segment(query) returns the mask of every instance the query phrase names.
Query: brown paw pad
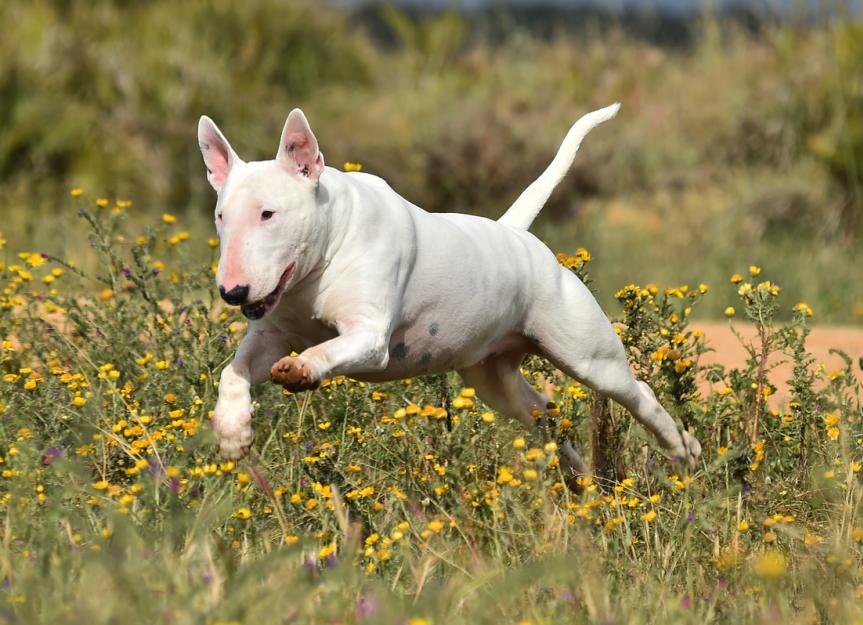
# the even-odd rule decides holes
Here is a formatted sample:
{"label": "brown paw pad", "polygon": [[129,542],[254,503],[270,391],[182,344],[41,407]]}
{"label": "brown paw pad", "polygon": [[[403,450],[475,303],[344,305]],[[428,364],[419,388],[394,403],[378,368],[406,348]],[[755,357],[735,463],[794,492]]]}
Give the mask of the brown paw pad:
{"label": "brown paw pad", "polygon": [[273,382],[282,386],[287,390],[292,392],[296,392],[309,389],[317,388],[318,383],[312,379],[311,371],[306,364],[297,358],[288,357],[282,359],[272,366],[270,373],[270,378]]}

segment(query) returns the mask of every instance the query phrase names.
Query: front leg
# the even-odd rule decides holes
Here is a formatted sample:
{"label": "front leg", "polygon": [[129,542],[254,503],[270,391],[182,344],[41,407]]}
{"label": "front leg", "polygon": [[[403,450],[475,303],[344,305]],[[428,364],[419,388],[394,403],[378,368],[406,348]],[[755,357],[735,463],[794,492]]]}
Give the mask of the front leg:
{"label": "front leg", "polygon": [[248,451],[253,439],[251,424],[252,409],[250,386],[266,379],[270,366],[285,353],[290,351],[284,336],[279,333],[271,331],[263,331],[250,328],[240,344],[232,362],[223,369],[220,380],[218,398],[211,425],[217,437],[220,452],[225,458],[237,459],[243,457]]}
{"label": "front leg", "polygon": [[388,344],[389,334],[384,325],[366,322],[361,324],[355,323],[339,324],[340,335],[304,351],[296,357],[284,357],[273,365],[270,371],[270,379],[293,392],[315,388],[323,378],[335,375],[348,375],[385,369],[389,360]]}

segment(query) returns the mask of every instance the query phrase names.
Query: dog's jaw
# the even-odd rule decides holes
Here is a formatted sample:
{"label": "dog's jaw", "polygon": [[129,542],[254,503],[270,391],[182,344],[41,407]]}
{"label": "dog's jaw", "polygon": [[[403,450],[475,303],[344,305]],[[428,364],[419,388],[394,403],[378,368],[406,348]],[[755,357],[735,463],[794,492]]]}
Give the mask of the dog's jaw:
{"label": "dog's jaw", "polygon": [[283,272],[275,289],[262,299],[255,302],[248,303],[241,306],[242,314],[250,320],[256,320],[261,319],[271,312],[279,303],[284,293],[289,282],[295,273],[296,269],[296,261],[292,261]]}

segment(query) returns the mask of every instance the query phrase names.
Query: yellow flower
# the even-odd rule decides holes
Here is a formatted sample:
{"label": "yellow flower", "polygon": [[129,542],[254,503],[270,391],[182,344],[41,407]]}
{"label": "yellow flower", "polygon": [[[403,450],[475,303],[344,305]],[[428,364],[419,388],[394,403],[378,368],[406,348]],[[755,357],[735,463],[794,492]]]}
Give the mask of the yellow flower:
{"label": "yellow flower", "polygon": [[489,412],[484,412],[481,416],[483,422],[487,423],[491,423],[494,422],[495,418],[493,413]]}
{"label": "yellow flower", "polygon": [[72,405],[77,407],[81,407],[85,405],[87,403],[87,399],[86,398],[79,395],[79,396],[74,397],[71,401]]}
{"label": "yellow flower", "polygon": [[460,395],[452,400],[451,404],[454,408],[458,409],[471,408],[475,406],[474,402],[472,398]]}
{"label": "yellow flower", "polygon": [[774,550],[768,550],[763,553],[755,560],[753,568],[756,574],[765,579],[776,579],[781,578],[785,574],[787,567],[786,558],[782,553]]}
{"label": "yellow flower", "polygon": [[750,265],[748,269],[750,275],[754,277],[759,275],[761,272],[761,268],[755,265]]}
{"label": "yellow flower", "polygon": [[513,441],[512,446],[516,449],[523,449],[526,445],[524,438],[518,437],[520,438],[517,438]]}
{"label": "yellow flower", "polygon": [[342,169],[346,172],[358,172],[362,171],[363,165],[359,163],[349,162],[345,162]]}
{"label": "yellow flower", "polygon": [[730,307],[725,308],[724,313],[725,316],[730,318],[734,316],[736,311],[735,311],[734,307],[728,306]]}
{"label": "yellow flower", "polygon": [[174,224],[176,221],[176,217],[173,215],[168,213],[164,213],[162,216],[162,221],[167,224]]}
{"label": "yellow flower", "polygon": [[804,313],[806,317],[813,317],[813,311],[811,307],[804,302],[800,302],[793,307],[794,312],[800,312]]}
{"label": "yellow flower", "polygon": [[242,507],[235,512],[233,516],[238,519],[243,520],[248,520],[252,515],[250,509],[246,507]]}
{"label": "yellow flower", "polygon": [[648,523],[654,521],[657,517],[657,512],[654,510],[650,510],[650,511],[641,516],[641,519]]}
{"label": "yellow flower", "polygon": [[745,520],[743,520],[738,523],[737,528],[738,532],[747,532],[750,527],[749,523]]}
{"label": "yellow flower", "polygon": [[103,208],[109,205],[109,200],[106,198],[98,198],[96,201],[97,206]]}
{"label": "yellow flower", "polygon": [[863,541],[863,528],[859,527],[855,527],[852,531],[851,535],[853,540],[856,542],[860,542]]}
{"label": "yellow flower", "polygon": [[112,298],[113,296],[113,290],[109,288],[106,288],[100,293],[99,298],[102,301],[106,301]]}
{"label": "yellow flower", "polygon": [[513,478],[513,475],[511,471],[508,467],[504,466],[499,469],[497,481],[498,484],[506,484],[512,482]]}
{"label": "yellow flower", "polygon": [[730,277],[730,281],[734,284],[738,284],[738,283],[742,282],[743,278],[740,274],[735,273]]}
{"label": "yellow flower", "polygon": [[428,523],[427,528],[431,531],[435,533],[439,533],[443,529],[444,525],[443,523],[437,520],[434,520]]}
{"label": "yellow flower", "polygon": [[209,238],[207,241],[208,246],[212,248],[215,248],[219,246],[219,239],[215,238]]}

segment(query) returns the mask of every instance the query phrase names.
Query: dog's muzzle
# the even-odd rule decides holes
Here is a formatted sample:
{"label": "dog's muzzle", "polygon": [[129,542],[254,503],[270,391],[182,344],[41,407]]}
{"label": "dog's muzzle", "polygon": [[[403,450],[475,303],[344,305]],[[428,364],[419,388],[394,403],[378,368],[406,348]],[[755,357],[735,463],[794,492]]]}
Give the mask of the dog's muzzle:
{"label": "dog's muzzle", "polygon": [[224,287],[220,285],[219,288],[219,292],[224,301],[231,305],[242,305],[247,299],[250,289],[249,285],[239,286],[241,285],[236,286],[227,292]]}
{"label": "dog's muzzle", "polygon": [[281,276],[275,289],[265,297],[263,299],[245,304],[241,305],[241,311],[244,316],[251,320],[256,320],[262,318],[278,305],[290,279],[294,275],[296,268],[296,261],[290,263]]}

